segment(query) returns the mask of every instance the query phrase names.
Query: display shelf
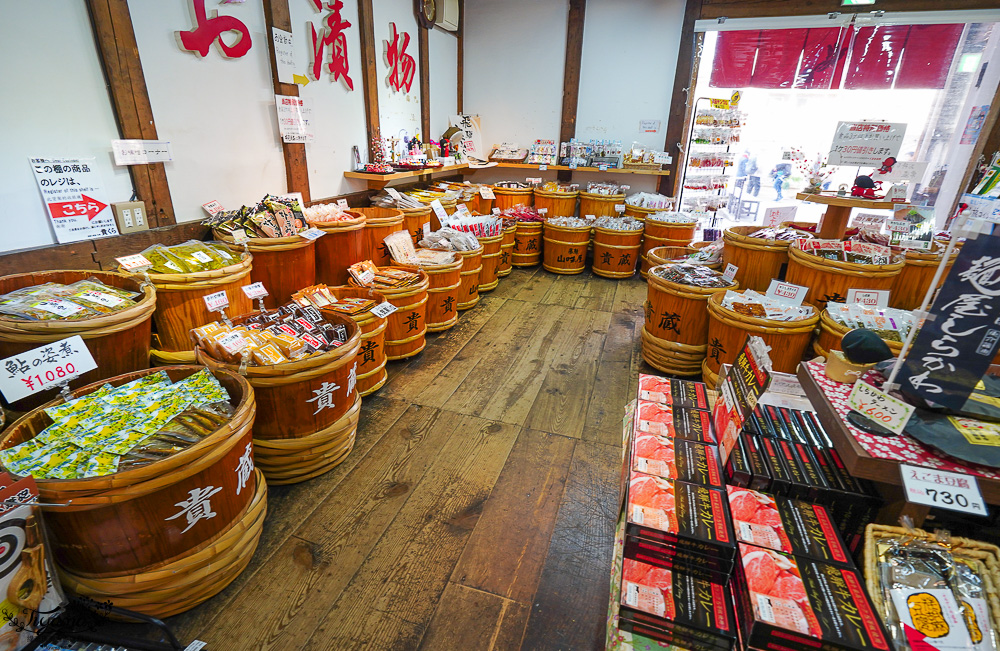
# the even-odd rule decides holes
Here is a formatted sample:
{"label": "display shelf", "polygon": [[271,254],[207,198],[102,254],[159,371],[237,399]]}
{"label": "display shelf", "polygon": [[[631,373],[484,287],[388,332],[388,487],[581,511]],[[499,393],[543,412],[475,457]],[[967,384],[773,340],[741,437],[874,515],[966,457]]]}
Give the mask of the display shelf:
{"label": "display shelf", "polygon": [[797,193],[795,197],[799,200],[827,205],[828,207],[820,223],[818,237],[824,239],[842,239],[846,231],[852,209],[859,208],[873,210],[890,210],[898,204],[892,202],[857,198],[832,194],[819,194]]}
{"label": "display shelf", "polygon": [[[670,170],[653,170],[610,168],[603,171],[596,167],[586,167],[580,166],[573,168],[562,165],[547,165],[547,170],[604,173],[629,174],[656,176],[669,176]],[[516,163],[497,163],[496,167],[502,168],[523,169],[532,169],[538,171],[540,166],[536,164]],[[488,168],[479,168],[482,169],[490,169]]]}
{"label": "display shelf", "polygon": [[455,171],[460,172],[469,169],[469,165],[465,163],[460,164],[448,165],[442,167],[419,170],[406,171],[389,174],[377,174],[362,172],[356,172],[352,171],[343,173],[346,178],[358,179],[367,181],[369,189],[381,189],[395,181],[400,180],[428,176],[435,174]]}

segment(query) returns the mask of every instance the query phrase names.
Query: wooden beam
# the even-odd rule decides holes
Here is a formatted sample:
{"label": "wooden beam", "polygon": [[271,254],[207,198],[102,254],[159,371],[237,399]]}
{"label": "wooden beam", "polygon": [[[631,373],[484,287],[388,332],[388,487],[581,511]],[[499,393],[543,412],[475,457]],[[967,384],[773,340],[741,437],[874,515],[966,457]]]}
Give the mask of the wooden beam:
{"label": "wooden beam", "polygon": [[[839,0],[703,0],[699,19],[770,17],[814,15],[824,15],[831,12],[854,13],[865,14],[873,10],[888,11],[938,11],[943,8],[939,0],[880,0],[873,6],[861,6],[853,8],[843,8]],[[996,9],[996,0],[955,0],[947,5],[948,10]]]}
{"label": "wooden beam", "polygon": [[430,128],[430,93],[429,36],[427,27],[418,26],[419,87],[421,110],[421,129],[423,142],[427,142],[431,139]]}
{"label": "wooden beam", "polygon": [[[86,0],[95,41],[120,135],[124,139],[157,139],[157,133],[132,24],[126,0]],[[145,202],[149,223],[154,226],[163,226],[175,223],[175,217],[163,163],[128,166],[137,199]]]}
{"label": "wooden beam", "polygon": [[[284,84],[279,81],[278,77],[274,45],[271,28],[275,27],[287,31],[292,31],[288,0],[263,0],[265,19],[265,34],[271,65],[273,86],[275,95],[299,96],[299,88],[297,84]],[[286,172],[287,192],[301,192],[305,204],[310,201],[310,192],[308,168],[306,157],[306,148],[304,143],[288,143],[283,142],[282,146]]]}
{"label": "wooden beam", "polygon": [[[562,107],[559,143],[568,141],[575,137],[579,91],[585,17],[585,10],[586,0],[569,0]],[[558,171],[558,177],[560,181],[570,181],[573,172],[568,171]]]}
{"label": "wooden beam", "polygon": [[457,40],[457,114],[462,114],[464,109],[464,37],[465,15],[465,0],[459,0],[459,20],[458,29],[456,34]]}
{"label": "wooden beam", "polygon": [[372,139],[376,134],[380,134],[377,64],[379,53],[377,53],[373,13],[373,0],[358,0],[359,27],[362,67],[363,93],[365,108],[369,155],[368,161],[374,160],[374,153]]}
{"label": "wooden beam", "polygon": [[[664,151],[672,156],[673,162],[667,167],[671,174],[660,178],[658,184],[658,192],[665,195],[676,196],[681,186],[682,179],[680,173],[683,154],[676,145],[684,141],[684,129],[690,90],[694,88],[693,71],[696,54],[694,24],[701,13],[703,0],[687,0],[683,20],[668,121],[665,133]],[[670,190],[670,179],[673,179],[673,191]]]}

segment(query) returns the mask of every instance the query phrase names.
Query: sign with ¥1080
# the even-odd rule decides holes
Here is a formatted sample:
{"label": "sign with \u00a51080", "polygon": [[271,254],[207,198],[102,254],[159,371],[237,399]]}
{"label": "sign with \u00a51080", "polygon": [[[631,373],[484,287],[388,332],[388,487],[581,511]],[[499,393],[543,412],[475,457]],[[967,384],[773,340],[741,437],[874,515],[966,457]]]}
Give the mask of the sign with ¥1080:
{"label": "sign with \u00a51080", "polygon": [[900,468],[905,497],[908,502],[982,516],[986,516],[988,512],[978,482],[974,476],[912,465],[900,464]]}
{"label": "sign with \u00a51080", "polygon": [[77,335],[63,340],[43,345],[31,350],[0,360],[0,391],[8,402],[14,402],[23,398],[66,382],[98,367],[81,336]]}

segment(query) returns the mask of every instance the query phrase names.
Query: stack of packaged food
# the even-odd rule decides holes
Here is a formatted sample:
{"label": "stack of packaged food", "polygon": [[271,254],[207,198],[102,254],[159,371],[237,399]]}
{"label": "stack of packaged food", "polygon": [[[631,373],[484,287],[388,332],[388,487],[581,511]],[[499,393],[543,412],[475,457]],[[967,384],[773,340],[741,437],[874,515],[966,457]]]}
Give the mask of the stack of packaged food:
{"label": "stack of packaged food", "polygon": [[878,265],[889,264],[892,258],[892,252],[888,247],[866,242],[852,241],[809,239],[796,239],[795,244],[802,252],[834,261]]}
{"label": "stack of packaged food", "polygon": [[624,190],[628,189],[628,186],[609,181],[602,181],[600,182],[588,182],[586,191],[591,194],[610,195],[616,195],[623,194]]}
{"label": "stack of packaged food", "polygon": [[519,204],[504,210],[500,214],[502,217],[519,222],[545,222],[545,216],[538,213],[534,208]]}
{"label": "stack of packaged food", "polygon": [[794,321],[808,318],[814,314],[814,308],[810,305],[798,305],[790,301],[765,296],[751,289],[747,289],[742,292],[726,291],[722,301],[722,307],[729,309],[746,316],[782,321]]}
{"label": "stack of packaged food", "polygon": [[36,320],[75,320],[86,319],[116,312],[137,305],[135,298],[139,297],[140,293],[106,285],[95,277],[68,285],[52,282],[22,288],[0,296],[0,313],[17,319]]}
{"label": "stack of packaged food", "polygon": [[53,422],[31,440],[0,451],[0,461],[5,469],[15,474],[48,479],[73,479],[103,476],[153,463],[196,444],[230,420],[234,412],[227,393],[210,371],[202,370],[178,382],[172,382],[163,370],[117,387],[108,384],[83,397],[43,409]]}
{"label": "stack of packaged food", "polygon": [[385,267],[379,268],[372,261],[368,260],[351,265],[347,270],[353,279],[361,285],[381,289],[391,289],[409,286],[416,284],[420,281],[420,274],[401,269]]}
{"label": "stack of packaged food", "polygon": [[191,240],[181,244],[170,246],[166,246],[159,244],[153,245],[140,253],[152,264],[151,272],[164,274],[191,273],[219,269],[238,263],[241,257],[223,245],[215,243]]}
{"label": "stack of packaged food", "polygon": [[709,288],[724,288],[733,286],[735,282],[725,279],[722,273],[704,266],[684,263],[665,265],[654,267],[650,270],[651,274],[668,281],[680,284]]}
{"label": "stack of packaged food", "polygon": [[352,215],[348,212],[348,208],[340,206],[334,203],[327,203],[323,204],[318,204],[305,208],[303,212],[305,219],[308,224],[326,224],[357,219],[357,214]]}
{"label": "stack of packaged food", "polygon": [[570,228],[588,228],[592,227],[594,223],[593,219],[589,220],[584,218],[572,217],[550,217],[544,222],[549,225]]}
{"label": "stack of packaged food", "polygon": [[480,247],[479,241],[473,234],[446,227],[427,234],[422,239],[418,241],[418,247],[443,251],[474,251]]}
{"label": "stack of packaged food", "polygon": [[790,228],[780,228],[766,227],[750,233],[746,237],[774,240],[794,240],[801,239],[805,236],[803,232]]}
{"label": "stack of packaged food", "polygon": [[919,327],[920,323],[910,311],[887,308],[878,308],[853,304],[838,303],[830,302],[827,306],[827,312],[830,318],[849,329],[866,328],[876,332],[881,339],[889,341],[903,342],[915,324]]}
{"label": "stack of packaged food", "polygon": [[593,227],[598,228],[602,228],[611,230],[630,231],[641,231],[643,228],[643,223],[632,218],[626,217],[617,217],[603,216],[596,219],[593,223]]}
{"label": "stack of packaged food", "polygon": [[695,222],[698,220],[688,213],[684,212],[665,211],[651,214],[646,218],[657,222],[670,223],[690,223]]}
{"label": "stack of packaged food", "polygon": [[625,202],[629,205],[637,207],[655,209],[668,209],[674,204],[674,198],[656,193],[638,192],[627,197]]}
{"label": "stack of packaged food", "polygon": [[253,206],[243,206],[237,210],[221,212],[204,220],[203,224],[231,236],[235,230],[243,229],[249,238],[273,238],[294,236],[306,227],[302,209],[297,199],[266,195],[260,202]]}

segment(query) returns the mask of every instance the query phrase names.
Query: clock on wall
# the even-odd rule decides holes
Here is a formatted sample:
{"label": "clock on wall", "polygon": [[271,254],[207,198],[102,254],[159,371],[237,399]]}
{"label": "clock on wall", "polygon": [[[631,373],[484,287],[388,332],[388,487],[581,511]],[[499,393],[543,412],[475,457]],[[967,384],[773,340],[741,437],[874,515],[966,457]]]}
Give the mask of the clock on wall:
{"label": "clock on wall", "polygon": [[437,4],[436,0],[415,0],[415,12],[420,26],[431,30],[434,26],[437,10]]}

